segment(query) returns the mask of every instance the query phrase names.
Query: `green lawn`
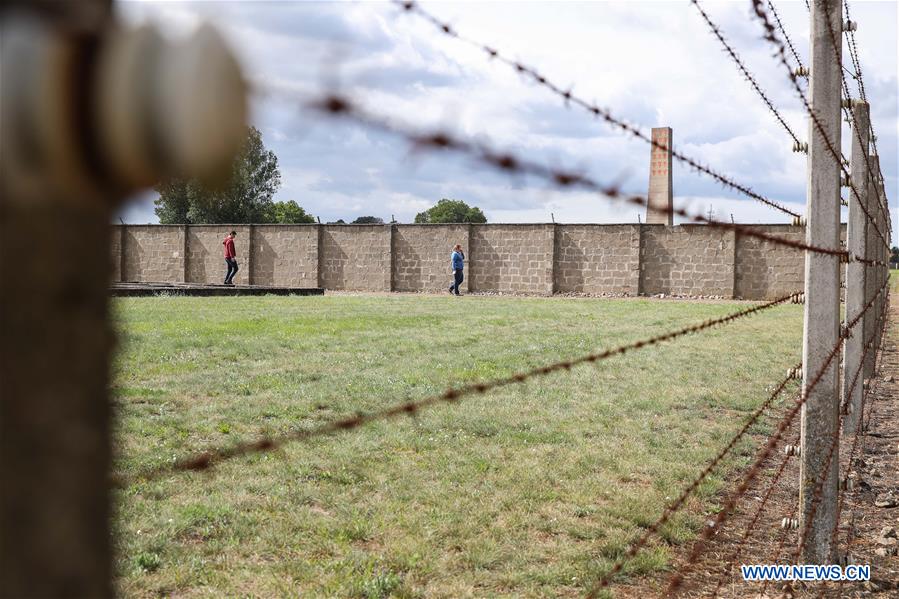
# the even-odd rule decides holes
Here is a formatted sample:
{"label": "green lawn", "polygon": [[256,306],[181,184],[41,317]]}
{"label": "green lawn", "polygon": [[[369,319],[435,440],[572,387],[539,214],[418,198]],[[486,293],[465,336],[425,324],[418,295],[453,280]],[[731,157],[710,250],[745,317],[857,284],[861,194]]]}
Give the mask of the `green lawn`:
{"label": "green lawn", "polygon": [[[433,409],[419,415],[228,462],[209,472],[180,474],[130,485],[117,496],[118,590],[127,596],[297,596],[398,597],[578,596],[607,569],[633,539],[726,442],[801,354],[802,306],[785,305],[710,331]],[[447,385],[498,376],[656,334],[744,308],[746,303],[393,295],[295,298],[172,298],[115,300],[113,308],[122,347],[115,370],[117,472],[132,473],[212,445],[226,444],[264,432],[280,433],[442,391]],[[627,577],[666,568],[671,545],[689,541],[727,476],[726,472],[705,483],[689,511],[664,528],[664,539],[624,570]],[[744,464],[754,444],[746,443],[728,469]]]}

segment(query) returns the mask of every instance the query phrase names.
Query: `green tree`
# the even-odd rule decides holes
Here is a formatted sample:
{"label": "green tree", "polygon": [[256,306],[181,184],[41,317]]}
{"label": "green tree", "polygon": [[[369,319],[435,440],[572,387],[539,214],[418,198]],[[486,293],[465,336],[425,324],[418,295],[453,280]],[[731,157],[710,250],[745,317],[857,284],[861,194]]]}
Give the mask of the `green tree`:
{"label": "green tree", "polygon": [[155,212],[162,224],[188,224],[189,199],[188,181],[181,179],[173,179],[157,185],[156,190],[161,196],[155,201]]}
{"label": "green tree", "polygon": [[890,260],[891,262],[899,264],[899,247],[895,246],[894,245],[891,249],[891,256]]}
{"label": "green tree", "polygon": [[231,166],[231,176],[225,184],[216,189],[210,189],[195,179],[166,181],[157,186],[156,190],[160,195],[155,204],[155,211],[162,224],[253,223],[271,222],[275,215],[272,198],[280,186],[281,181],[277,158],[274,153],[264,147],[260,131],[251,126],[247,132],[247,138]]}
{"label": "green tree", "polygon": [[315,223],[315,218],[307,212],[294,201],[285,201],[273,202],[271,213],[267,222],[283,224],[294,224]]}
{"label": "green tree", "polygon": [[351,224],[384,224],[383,218],[372,216],[361,216],[353,220]]}
{"label": "green tree", "polygon": [[443,199],[439,201],[436,205],[427,210],[416,215],[414,222],[421,224],[454,223],[486,223],[487,219],[479,207],[471,207],[463,201],[459,200]]}

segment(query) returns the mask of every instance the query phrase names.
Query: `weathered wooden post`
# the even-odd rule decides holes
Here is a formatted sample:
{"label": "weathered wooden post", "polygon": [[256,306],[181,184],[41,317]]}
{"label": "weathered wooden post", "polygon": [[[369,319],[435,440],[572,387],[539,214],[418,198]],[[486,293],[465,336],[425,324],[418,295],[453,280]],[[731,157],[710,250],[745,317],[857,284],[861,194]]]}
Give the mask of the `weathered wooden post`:
{"label": "weathered wooden post", "polygon": [[236,62],[213,31],[201,28],[186,44],[172,48],[148,27],[135,31],[117,29],[111,21],[109,0],[69,2],[19,0],[5,3],[0,10],[3,81],[0,124],[0,376],[0,594],[12,597],[104,597],[113,594],[110,528],[110,407],[107,395],[110,354],[115,346],[106,308],[111,270],[110,241],[112,216],[121,196],[176,171],[190,175],[213,176],[229,163],[245,133],[245,90]]}

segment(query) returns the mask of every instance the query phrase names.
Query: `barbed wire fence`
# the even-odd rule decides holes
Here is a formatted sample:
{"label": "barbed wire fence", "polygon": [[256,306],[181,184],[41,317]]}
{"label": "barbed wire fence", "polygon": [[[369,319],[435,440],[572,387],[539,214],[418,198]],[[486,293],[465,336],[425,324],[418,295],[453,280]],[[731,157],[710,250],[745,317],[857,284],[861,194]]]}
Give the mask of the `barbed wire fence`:
{"label": "barbed wire fence", "polygon": [[[803,141],[785,120],[739,55],[697,0],[693,5],[765,105],[793,142],[795,151],[809,154],[810,178],[827,169],[850,190],[849,211],[856,224],[848,227],[846,248],[841,247],[838,231],[815,235],[821,217],[809,219],[671,147],[672,156],[695,171],[750,198],[790,216],[807,230],[806,242],[779,237],[744,224],[720,221],[679,207],[651,208],[645,196],[625,193],[615,184],[603,183],[579,171],[554,167],[440,130],[422,130],[388,116],[373,113],[348,96],[333,94],[309,97],[269,87],[260,91],[296,101],[298,110],[311,111],[405,139],[414,150],[462,154],[476,163],[510,175],[532,177],[559,189],[582,189],[607,199],[673,213],[692,222],[702,223],[805,253],[807,258],[827,261],[831,271],[824,296],[840,295],[839,264],[877,285],[860,297],[847,292],[845,321],[840,324],[838,312],[830,315],[830,323],[805,322],[806,339],[825,326],[836,332],[822,355],[805,357],[788,372],[730,440],[699,473],[588,590],[587,597],[596,597],[654,539],[706,478],[716,471],[765,414],[771,412],[793,383],[801,379],[798,392],[712,522],[702,529],[687,557],[668,581],[667,594],[678,594],[714,537],[726,524],[796,422],[796,417],[811,418],[809,403],[839,406],[825,439],[808,439],[804,431],[797,444],[786,445],[756,506],[726,559],[712,594],[718,594],[762,522],[774,493],[789,484],[784,477],[793,456],[816,464],[803,504],[799,498],[782,524],[771,560],[778,561],[793,531],[798,531],[791,560],[798,563],[813,543],[815,553],[829,559],[836,556],[836,539],[856,452],[864,444],[864,415],[872,388],[867,382],[874,372],[865,372],[867,357],[883,345],[889,305],[884,230],[892,231],[878,164],[871,160],[868,139],[874,128],[862,122],[853,111],[831,20],[814,18],[815,13],[841,8],[836,0],[813,2],[812,25],[825,23],[831,47],[810,52],[811,67],[805,67],[772,2],[766,3],[777,25],[772,24],[760,0],[753,0],[753,9],[810,122],[810,143]],[[815,305],[822,303],[821,281],[806,281],[806,289],[718,318],[653,337],[507,376],[452,388],[424,399],[403,401],[380,411],[339,419],[314,428],[217,447],[115,480],[118,485],[167,476],[177,472],[205,470],[245,454],[272,451],[288,443],[351,431],[375,421],[411,416],[438,404],[456,404],[467,398],[555,373],[559,373],[728,324],[787,302]],[[489,45],[467,37],[413,1],[396,1],[402,12],[423,19],[439,33],[481,50],[486,58],[503,64],[561,99],[564,107],[577,106],[620,132],[666,150],[638,127],[557,84],[536,69]],[[809,77],[811,92],[817,74],[838,72],[838,87],[848,98],[811,99],[799,85],[799,77]],[[839,151],[840,109],[856,135],[851,162]],[[852,34],[850,54],[862,104],[865,100],[853,27],[840,21],[840,30]],[[809,192],[809,213],[825,202],[839,213],[839,186],[829,195]],[[836,500],[836,515],[823,527],[816,517],[827,500]],[[847,343],[859,330],[871,332],[864,342],[850,350]],[[841,459],[841,435],[852,435],[848,459]],[[848,384],[845,398],[834,381],[839,368]],[[820,106],[830,99],[837,121],[828,120]],[[864,386],[859,406],[852,405],[852,394]],[[839,479],[829,476],[834,465],[844,472]],[[860,411],[850,430],[846,428],[854,409]],[[825,534],[830,541],[823,546],[813,533]],[[787,48],[797,64],[793,69],[785,58]]]}
{"label": "barbed wire fence", "polygon": [[[841,521],[846,515],[880,380],[875,376],[882,361],[890,312],[888,254],[892,226],[853,22],[843,0],[806,0],[810,15],[808,65],[804,64],[772,0],[751,0],[752,16],[786,76],[809,123],[807,140],[791,127],[725,33],[697,0],[691,2],[742,76],[793,143],[793,150],[808,155],[808,189],[805,215],[765,195],[729,175],[651,137],[645,129],[584,98],[504,50],[465,36],[413,0],[395,0],[397,13],[426,21],[436,33],[472,47],[558,98],[565,108],[574,107],[625,135],[665,151],[692,171],[786,216],[807,233],[804,241],[779,236],[749,225],[722,221],[676,206],[664,208],[649,203],[648,198],[573,169],[560,168],[439,129],[423,130],[394,117],[369,111],[360,100],[340,94],[305,95],[262,85],[256,91],[292,102],[296,108],[327,121],[340,119],[405,140],[415,151],[459,154],[479,165],[510,176],[536,179],[561,191],[580,189],[608,201],[630,204],[762,241],[765,246],[804,252],[806,267],[804,289],[668,332],[504,376],[448,386],[443,392],[419,399],[403,399],[383,409],[328,421],[313,427],[216,446],[132,473],[111,475],[110,486],[118,488],[186,473],[212,470],[226,462],[331,435],[348,434],[374,422],[402,420],[437,406],[453,406],[494,391],[567,372],[724,327],[789,303],[804,305],[802,360],[786,370],[736,432],[674,497],[652,523],[636,534],[623,554],[584,589],[588,597],[596,597],[618,580],[629,563],[663,535],[664,526],[688,507],[688,499],[744,445],[767,416],[773,427],[734,486],[726,490],[721,511],[702,530],[666,584],[667,596],[684,591],[718,533],[743,509],[746,518],[715,578],[713,594],[718,595],[753,538],[761,539],[769,521],[780,516],[769,513],[775,495],[791,496],[792,509],[783,520],[770,561],[777,562],[785,552],[792,563],[845,562],[856,513],[849,514],[844,543],[839,546]],[[78,586],[87,595],[104,595],[112,586],[104,561],[109,556],[105,513],[98,513],[83,534],[96,549],[88,567],[91,586]],[[102,421],[92,437],[108,436],[106,416],[90,400],[104,396],[108,338],[94,347],[96,356],[81,407]],[[105,270],[96,266],[77,327],[94,330],[105,303]],[[69,280],[81,273],[74,260],[33,286],[53,293],[49,279]],[[850,189],[846,246],[839,242],[840,187]],[[842,153],[841,111],[853,134],[849,160]],[[103,211],[75,221],[104,230]],[[82,497],[81,505],[103,505],[105,489]],[[845,318],[841,320],[840,270],[846,271]],[[90,30],[99,29],[107,11],[99,1]],[[49,229],[67,231],[69,216],[61,212]],[[17,205],[15,215],[18,223],[29,223],[35,215]],[[746,499],[750,489],[760,489],[759,504],[749,510]],[[788,476],[794,456],[801,462],[798,484]],[[104,256],[107,239],[100,233],[91,248]],[[106,475],[106,455],[89,471]],[[35,318],[17,332],[43,330]],[[858,99],[851,98],[846,74],[856,82]],[[845,41],[852,70],[842,65]],[[56,577],[64,587],[72,577],[71,572]],[[773,454],[783,445],[784,455],[776,460]],[[797,416],[803,420],[796,443]],[[121,193],[122,181],[116,181],[115,193]],[[4,344],[5,358],[14,353]],[[809,77],[807,91],[799,83]],[[12,580],[4,568],[2,581]],[[12,322],[4,310],[3,324]]]}
{"label": "barbed wire fence", "polygon": [[[112,474],[111,486],[121,487],[189,472],[205,471],[250,454],[275,451],[289,443],[302,443],[318,437],[349,433],[377,421],[397,420],[439,405],[456,406],[466,399],[590,365],[724,326],[788,303],[804,305],[803,359],[788,370],[721,449],[631,542],[625,552],[586,588],[587,597],[596,597],[614,583],[629,563],[657,537],[673,516],[684,510],[701,484],[724,465],[767,413],[776,425],[725,498],[713,521],[702,528],[684,560],[667,581],[666,594],[672,596],[684,590],[715,536],[727,523],[768,466],[774,466],[760,499],[727,557],[713,593],[718,593],[763,521],[775,492],[791,492],[786,475],[792,456],[802,460],[798,496],[784,522],[772,559],[778,560],[795,532],[791,562],[840,560],[839,530],[859,450],[863,450],[876,387],[877,355],[882,355],[889,312],[888,235],[892,228],[867,102],[854,28],[841,0],[813,0],[809,6],[812,44],[805,67],[771,1],[751,0],[754,14],[810,121],[808,140],[804,142],[788,124],[723,32],[696,0],[692,2],[716,38],[800,152],[808,154],[809,189],[804,215],[666,144],[655,141],[639,127],[560,86],[526,63],[509,58],[507,53],[463,35],[413,1],[396,1],[401,13],[425,20],[439,33],[481,50],[486,59],[500,62],[555,96],[624,134],[664,150],[690,169],[789,217],[806,231],[805,242],[782,237],[745,224],[721,221],[680,207],[652,207],[646,197],[572,169],[560,168],[440,130],[421,130],[392,117],[374,113],[352,98],[334,93],[299,98],[282,89],[263,89],[295,103],[297,110],[311,112],[325,119],[341,119],[406,140],[414,150],[459,154],[501,173],[534,178],[557,189],[588,191],[609,202],[624,202],[804,253],[807,267],[803,289],[679,329],[504,376],[468,383],[422,399],[402,400],[382,410],[332,420],[314,427],[217,446],[130,474]],[[848,33],[849,52],[860,101],[852,103],[842,63],[842,42],[836,32]],[[840,244],[840,179],[850,190],[846,247]],[[841,153],[841,109],[854,133],[850,160]],[[803,420],[798,444],[787,445],[780,461],[771,458],[796,426],[797,415]],[[840,269],[846,267],[845,319],[840,316]],[[810,79],[808,93],[798,83],[805,75]],[[841,439],[852,437],[845,453]],[[798,66],[789,65],[788,50]]]}
{"label": "barbed wire fence", "polygon": [[[787,215],[808,229],[805,242],[784,238],[739,223],[719,221],[678,207],[663,209],[683,218],[807,253],[805,257],[827,261],[835,275],[826,283],[829,296],[840,295],[839,264],[855,268],[879,285],[857,305],[847,299],[847,319],[841,325],[838,311],[828,324],[836,333],[826,353],[794,366],[726,444],[595,583],[586,594],[591,598],[610,585],[632,559],[652,541],[707,477],[717,470],[765,413],[771,411],[793,382],[802,379],[797,395],[778,420],[774,431],[724,502],[713,523],[703,528],[684,562],[670,578],[666,593],[678,594],[710,543],[712,537],[724,526],[800,415],[809,419],[809,402],[837,404],[839,416],[825,439],[809,440],[804,434],[797,444],[787,445],[757,505],[729,553],[713,593],[721,589],[768,509],[773,493],[782,486],[792,456],[807,460],[810,452],[817,464],[804,504],[797,503],[784,521],[772,559],[778,560],[793,530],[799,530],[791,560],[799,562],[811,542],[816,553],[832,558],[855,453],[864,435],[863,417],[857,419],[851,431],[846,431],[847,417],[857,408],[863,416],[871,389],[866,383],[860,406],[853,407],[833,381],[841,364],[850,394],[872,375],[864,372],[867,354],[882,345],[888,310],[884,230],[891,229],[882,191],[882,175],[869,158],[867,132],[849,109],[853,104],[837,96],[833,102],[837,120],[826,121],[818,98],[808,98],[797,79],[808,76],[814,89],[816,71],[839,73],[838,89],[848,94],[838,46],[832,38],[826,61],[823,51],[811,52],[811,68],[804,65],[771,1],[766,3],[777,24],[775,28],[760,0],[753,0],[754,10],[811,123],[810,136],[816,143],[803,142],[784,119],[720,29],[696,0],[693,5],[765,105],[793,141],[795,150],[809,154],[809,171],[828,169],[850,189],[849,214],[862,216],[862,231],[850,225],[846,248],[841,247],[837,230],[830,236],[813,234],[817,223],[671,147],[673,157],[699,173]],[[339,419],[314,428],[218,447],[115,480],[118,485],[167,476],[177,472],[205,470],[245,454],[272,451],[288,443],[351,431],[375,421],[411,416],[437,404],[456,404],[466,398],[610,358],[719,327],[788,302],[818,305],[821,291],[807,279],[806,289],[715,319],[631,343],[507,376],[447,389],[443,393],[417,400],[403,401],[380,411]],[[421,130],[387,116],[371,112],[352,99],[340,94],[298,97],[283,90],[269,88],[262,91],[296,100],[299,110],[313,110],[327,117],[346,119],[364,127],[400,137],[416,150],[462,154],[476,163],[510,175],[533,177],[562,190],[575,188],[596,193],[607,200],[650,208],[646,196],[625,193],[615,184],[604,183],[578,171],[554,167],[440,130]],[[639,128],[554,82],[532,67],[487,44],[468,38],[415,2],[398,1],[401,12],[421,18],[444,35],[481,50],[488,59],[498,61],[560,98],[565,106],[577,106],[621,132],[654,146],[666,149]],[[839,152],[839,111],[844,110],[862,153],[854,151],[850,162]],[[840,359],[847,341],[872,317],[875,321],[858,357]],[[827,499],[837,499],[836,515],[823,532],[831,541],[824,547],[812,536],[822,528],[816,517]],[[830,197],[809,193],[808,208],[830,201],[839,212],[839,190]],[[816,11],[839,9],[839,2],[816,1],[812,10],[814,27]],[[853,35],[851,57],[860,92],[863,84]],[[840,460],[840,437],[852,433],[848,460]],[[844,472],[839,481],[827,475],[838,465]],[[814,335],[815,323],[806,322],[805,337]],[[786,57],[787,47],[798,66],[791,68]],[[840,30],[854,31],[841,22]],[[864,186],[856,179],[864,172]]]}

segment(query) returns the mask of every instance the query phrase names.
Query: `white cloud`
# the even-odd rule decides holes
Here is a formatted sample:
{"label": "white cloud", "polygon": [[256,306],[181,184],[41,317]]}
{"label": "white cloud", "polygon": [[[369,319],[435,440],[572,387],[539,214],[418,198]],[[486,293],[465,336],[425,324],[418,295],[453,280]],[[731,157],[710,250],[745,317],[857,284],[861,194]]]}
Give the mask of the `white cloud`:
{"label": "white cloud", "polygon": [[[120,13],[130,22],[158,21],[174,35],[185,33],[202,18],[216,22],[235,47],[249,77],[310,90],[336,84],[376,111],[396,115],[419,126],[443,127],[554,165],[578,168],[603,181],[624,179],[629,190],[645,192],[649,148],[574,109],[471,46],[446,37],[425,22],[384,3],[231,2],[166,3],[121,2]],[[686,2],[613,1],[590,3],[424,3],[425,7],[469,37],[483,41],[532,66],[551,79],[644,128],[673,126],[676,146],[766,196],[805,208],[805,157],[791,152],[792,142],[721,49],[694,7]],[[370,214],[406,220],[442,196],[477,202],[493,221],[547,220],[551,211],[564,222],[634,222],[637,214],[585,194],[552,192],[536,181],[511,180],[475,167],[469,161],[441,156],[413,156],[401,141],[310,115],[283,101],[254,100],[253,119],[280,160],[284,185],[278,198],[296,200],[324,221]],[[897,198],[897,146],[897,4],[854,1],[850,7],[859,27],[856,35],[890,198]],[[703,6],[720,27],[800,139],[809,134],[804,112],[746,2],[703,2]],[[678,165],[675,170],[675,193],[743,221],[785,222],[783,216]],[[801,57],[808,63],[808,16],[803,2],[780,2],[779,12]],[[848,155],[849,131],[844,125],[842,146]]]}

